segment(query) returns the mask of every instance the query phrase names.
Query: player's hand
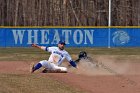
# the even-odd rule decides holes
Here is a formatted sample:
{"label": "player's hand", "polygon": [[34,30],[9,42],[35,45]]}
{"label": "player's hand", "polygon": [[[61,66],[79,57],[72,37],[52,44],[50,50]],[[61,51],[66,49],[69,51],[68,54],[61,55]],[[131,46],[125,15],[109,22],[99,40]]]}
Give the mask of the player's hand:
{"label": "player's hand", "polygon": [[32,47],[37,47],[37,45],[35,44],[31,44]]}
{"label": "player's hand", "polygon": [[78,65],[74,68],[79,69],[79,66]]}

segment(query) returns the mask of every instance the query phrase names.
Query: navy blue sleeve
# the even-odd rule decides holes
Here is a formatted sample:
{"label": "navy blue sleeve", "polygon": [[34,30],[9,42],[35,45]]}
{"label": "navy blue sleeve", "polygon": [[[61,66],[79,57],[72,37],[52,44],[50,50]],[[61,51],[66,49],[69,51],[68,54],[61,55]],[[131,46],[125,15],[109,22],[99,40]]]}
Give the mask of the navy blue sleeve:
{"label": "navy blue sleeve", "polygon": [[68,62],[74,67],[78,67],[77,66],[76,62],[72,61]]}

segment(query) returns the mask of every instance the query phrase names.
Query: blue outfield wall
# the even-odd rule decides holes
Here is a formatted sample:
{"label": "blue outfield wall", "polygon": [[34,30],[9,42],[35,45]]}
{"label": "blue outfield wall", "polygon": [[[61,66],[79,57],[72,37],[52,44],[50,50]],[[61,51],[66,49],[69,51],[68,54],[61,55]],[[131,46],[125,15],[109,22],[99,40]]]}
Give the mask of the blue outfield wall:
{"label": "blue outfield wall", "polygon": [[139,47],[140,45],[140,28],[0,28],[0,47],[27,47],[31,45],[33,43],[46,46],[53,46],[55,45],[61,40],[65,41],[68,47]]}

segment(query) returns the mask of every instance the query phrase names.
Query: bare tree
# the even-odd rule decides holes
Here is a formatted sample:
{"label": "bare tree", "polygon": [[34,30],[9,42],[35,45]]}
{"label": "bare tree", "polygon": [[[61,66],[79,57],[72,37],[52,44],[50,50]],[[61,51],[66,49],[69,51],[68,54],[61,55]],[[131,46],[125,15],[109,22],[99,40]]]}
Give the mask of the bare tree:
{"label": "bare tree", "polygon": [[[0,0],[0,20],[1,26],[50,26],[107,26],[108,24],[108,0]],[[140,26],[140,0],[112,0],[112,12],[111,10],[112,16],[112,26]]]}

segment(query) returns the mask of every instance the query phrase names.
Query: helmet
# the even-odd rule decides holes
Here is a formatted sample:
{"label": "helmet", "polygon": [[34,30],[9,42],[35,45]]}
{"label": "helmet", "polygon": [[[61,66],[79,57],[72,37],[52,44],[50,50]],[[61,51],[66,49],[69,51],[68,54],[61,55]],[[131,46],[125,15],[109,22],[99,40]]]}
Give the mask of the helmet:
{"label": "helmet", "polygon": [[66,45],[65,42],[66,41],[59,41],[58,44],[61,44]]}

